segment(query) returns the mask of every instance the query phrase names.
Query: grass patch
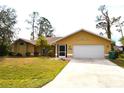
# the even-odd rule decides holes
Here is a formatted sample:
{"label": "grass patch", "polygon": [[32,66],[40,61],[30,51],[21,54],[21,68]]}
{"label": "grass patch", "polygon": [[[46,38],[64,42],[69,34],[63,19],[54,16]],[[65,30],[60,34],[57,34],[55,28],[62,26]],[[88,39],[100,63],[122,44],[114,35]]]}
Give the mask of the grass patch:
{"label": "grass patch", "polygon": [[67,63],[67,61],[58,60],[52,59],[54,58],[37,57],[33,57],[31,58],[0,58],[0,87],[3,88],[32,88],[41,87],[45,84],[49,82],[55,78],[58,73],[62,70]]}
{"label": "grass patch", "polygon": [[118,58],[114,60],[112,60],[110,61],[121,67],[124,68],[124,58]]}

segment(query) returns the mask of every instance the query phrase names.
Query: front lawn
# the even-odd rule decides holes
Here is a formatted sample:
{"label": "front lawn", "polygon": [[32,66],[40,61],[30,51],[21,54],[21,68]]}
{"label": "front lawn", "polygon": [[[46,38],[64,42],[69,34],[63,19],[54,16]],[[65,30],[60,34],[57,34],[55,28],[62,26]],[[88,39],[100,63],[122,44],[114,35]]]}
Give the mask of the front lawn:
{"label": "front lawn", "polygon": [[123,68],[124,68],[124,58],[118,58],[114,60],[110,60],[110,61]]}
{"label": "front lawn", "polygon": [[16,88],[30,88],[41,87],[55,78],[58,73],[62,70],[67,63],[67,61],[58,60],[58,59],[56,60],[52,58],[38,57],[33,57],[31,58],[0,58],[0,87],[3,88],[11,88],[9,87]]}

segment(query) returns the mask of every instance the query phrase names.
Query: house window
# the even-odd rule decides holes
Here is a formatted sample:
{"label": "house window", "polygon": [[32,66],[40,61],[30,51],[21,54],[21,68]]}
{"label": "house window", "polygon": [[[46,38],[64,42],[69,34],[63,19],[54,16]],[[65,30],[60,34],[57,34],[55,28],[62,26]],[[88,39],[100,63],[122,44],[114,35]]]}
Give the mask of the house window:
{"label": "house window", "polygon": [[20,45],[24,45],[23,41],[22,43],[21,41]]}

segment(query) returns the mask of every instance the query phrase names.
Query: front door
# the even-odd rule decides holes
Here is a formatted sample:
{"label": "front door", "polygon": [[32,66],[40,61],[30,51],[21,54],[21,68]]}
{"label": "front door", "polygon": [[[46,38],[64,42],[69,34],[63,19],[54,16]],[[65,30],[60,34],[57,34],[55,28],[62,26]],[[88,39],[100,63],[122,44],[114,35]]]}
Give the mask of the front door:
{"label": "front door", "polygon": [[66,57],[66,45],[59,45],[59,52],[58,50],[59,54],[60,59],[61,58]]}

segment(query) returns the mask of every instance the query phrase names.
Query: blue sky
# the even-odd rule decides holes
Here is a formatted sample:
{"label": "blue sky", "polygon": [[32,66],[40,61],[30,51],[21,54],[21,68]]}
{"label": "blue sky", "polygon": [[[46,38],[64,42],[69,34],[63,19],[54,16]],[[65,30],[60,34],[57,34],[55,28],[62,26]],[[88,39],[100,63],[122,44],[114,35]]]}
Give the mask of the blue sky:
{"label": "blue sky", "polygon": [[[121,15],[124,19],[124,12],[123,14],[124,6],[124,1],[122,0],[1,0],[0,3],[0,5],[6,5],[9,7],[15,8],[17,12],[18,18],[17,17],[18,22],[17,26],[21,28],[21,30],[18,35],[18,37],[24,38],[26,39],[30,39],[30,30],[28,30],[25,28],[29,26],[28,25],[25,21],[27,18],[28,20],[28,15],[33,11],[37,11],[39,12],[41,16],[45,17],[50,21],[54,28],[55,29],[54,34],[57,36],[65,36],[73,32],[82,28],[89,30],[97,34],[101,31],[97,29],[96,30],[95,23],[96,15],[98,15],[99,14],[97,9],[98,9],[99,6],[105,4],[108,6],[110,12],[110,16],[117,16]],[[111,30],[114,32],[112,38],[117,41],[120,37],[122,35],[113,29]]]}

